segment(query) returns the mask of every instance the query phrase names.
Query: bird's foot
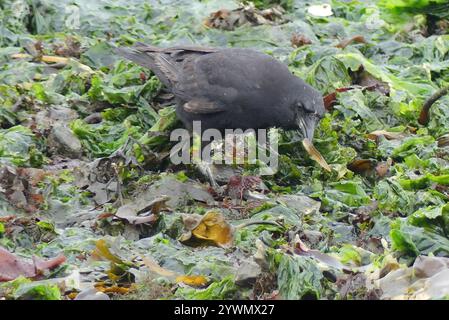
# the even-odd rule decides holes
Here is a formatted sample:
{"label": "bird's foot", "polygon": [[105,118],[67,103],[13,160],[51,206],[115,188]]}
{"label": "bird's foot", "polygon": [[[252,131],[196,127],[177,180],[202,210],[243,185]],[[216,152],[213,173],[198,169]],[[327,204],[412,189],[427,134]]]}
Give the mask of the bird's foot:
{"label": "bird's foot", "polygon": [[197,163],[197,166],[200,172],[203,176],[209,180],[211,186],[214,190],[218,191],[220,187],[216,181],[212,173],[212,169],[211,168],[212,164],[204,161],[201,161]]}

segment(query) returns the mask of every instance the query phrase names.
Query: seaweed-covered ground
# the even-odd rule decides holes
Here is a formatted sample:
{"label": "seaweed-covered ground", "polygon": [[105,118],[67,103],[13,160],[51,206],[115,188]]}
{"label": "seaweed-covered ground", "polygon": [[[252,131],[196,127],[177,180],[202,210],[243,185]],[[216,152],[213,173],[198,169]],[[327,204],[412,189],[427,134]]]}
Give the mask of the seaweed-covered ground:
{"label": "seaweed-covered ground", "polygon": [[[449,83],[449,8],[446,0],[375,1],[365,0],[304,1],[294,0],[258,0],[253,4],[211,0],[95,0],[4,0],[0,6],[0,299],[441,299],[449,296],[449,96],[444,96],[433,104],[427,117],[418,121],[424,101]],[[150,71],[119,58],[113,51],[114,46],[128,46],[138,41],[160,46],[191,44],[214,46],[249,47],[268,53],[289,66],[290,70],[323,93],[328,110],[316,131],[314,143],[333,171],[326,172],[304,152],[298,132],[280,132],[279,171],[272,176],[255,176],[255,165],[222,169],[222,192],[213,191],[194,166],[171,165],[169,131],[179,126],[170,95]]]}

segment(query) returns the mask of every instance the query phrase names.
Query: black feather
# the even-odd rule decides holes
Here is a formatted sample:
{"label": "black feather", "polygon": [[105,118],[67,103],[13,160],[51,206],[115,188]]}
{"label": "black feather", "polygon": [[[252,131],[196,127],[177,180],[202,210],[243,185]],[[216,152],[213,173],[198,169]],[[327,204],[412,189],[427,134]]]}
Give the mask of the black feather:
{"label": "black feather", "polygon": [[236,48],[209,48],[190,46],[183,47],[159,48],[139,43],[133,48],[123,48],[117,49],[118,54],[136,63],[152,70],[174,95],[177,101],[177,114],[187,128],[192,128],[192,121],[201,121],[202,130],[212,128],[221,130],[228,129],[257,129],[273,127],[288,129],[300,129],[311,140],[316,123],[325,111],[322,96],[318,91],[290,72],[287,66],[268,55],[250,49]]}
{"label": "black feather", "polygon": [[139,65],[149,69],[155,74],[166,87],[171,88],[173,87],[173,79],[170,78],[170,74],[166,73],[157,61],[157,56],[153,53],[147,53],[139,50],[135,48],[126,48],[122,47],[120,48],[116,48],[115,52],[119,55]]}

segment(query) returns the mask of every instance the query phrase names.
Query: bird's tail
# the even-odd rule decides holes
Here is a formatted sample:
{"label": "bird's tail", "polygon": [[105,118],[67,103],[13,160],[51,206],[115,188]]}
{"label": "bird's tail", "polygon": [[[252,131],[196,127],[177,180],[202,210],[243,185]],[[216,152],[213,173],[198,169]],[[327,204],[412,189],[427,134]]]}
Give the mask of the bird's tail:
{"label": "bird's tail", "polygon": [[151,70],[160,80],[164,85],[170,88],[177,79],[178,72],[175,63],[170,61],[166,55],[158,48],[139,44],[134,47],[121,47],[115,48],[115,52],[119,55],[135,63]]}
{"label": "bird's tail", "polygon": [[187,58],[212,53],[217,51],[217,48],[213,48],[197,46],[178,46],[167,48],[160,48],[142,43],[138,42],[133,47],[129,48],[121,47],[116,49],[116,53],[121,56],[136,63],[153,71],[155,74],[167,87],[172,88],[173,86],[178,80],[182,63]]}

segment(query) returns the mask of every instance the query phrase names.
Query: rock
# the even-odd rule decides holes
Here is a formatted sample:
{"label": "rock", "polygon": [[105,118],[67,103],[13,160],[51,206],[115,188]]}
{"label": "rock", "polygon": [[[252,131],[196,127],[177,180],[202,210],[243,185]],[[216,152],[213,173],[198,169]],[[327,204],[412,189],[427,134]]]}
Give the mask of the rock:
{"label": "rock", "polygon": [[332,245],[348,243],[352,244],[356,244],[357,238],[354,227],[341,222],[331,222],[328,224],[328,228],[332,230],[334,235],[332,239]]}
{"label": "rock", "polygon": [[245,286],[251,285],[255,282],[256,278],[261,274],[261,268],[255,261],[251,260],[245,260],[247,261],[242,261],[242,263],[236,273],[235,282],[238,285],[247,285]]}
{"label": "rock", "polygon": [[57,153],[72,158],[79,158],[82,154],[83,150],[80,142],[67,125],[61,124],[55,124],[52,129],[50,134],[48,138],[48,146],[51,153]]}
{"label": "rock", "polygon": [[324,237],[323,233],[320,232],[315,230],[304,230],[303,233],[308,242],[315,245],[319,243]]}
{"label": "rock", "polygon": [[116,198],[118,190],[118,183],[115,181],[111,181],[108,183],[104,183],[95,181],[95,182],[90,183],[87,189],[85,190],[87,190],[93,194],[93,198],[94,202],[98,205],[100,205],[104,204],[108,202],[112,199]]}
{"label": "rock", "polygon": [[135,201],[142,200],[149,202],[158,197],[165,196],[169,197],[167,204],[170,208],[175,209],[178,207],[182,207],[188,204],[191,200],[210,204],[214,203],[214,199],[207,189],[200,184],[190,181],[182,182],[178,180],[173,176],[167,175],[149,186],[147,190],[140,194],[135,196]]}
{"label": "rock", "polygon": [[234,176],[239,175],[242,173],[242,169],[238,167],[236,168],[233,167],[228,165],[212,164],[210,167],[212,175],[217,183],[221,184],[225,184],[228,183],[229,179]]}
{"label": "rock", "polygon": [[94,288],[89,288],[82,291],[76,296],[74,300],[110,300],[109,296],[106,294],[102,292],[98,291]]}
{"label": "rock", "polygon": [[49,116],[51,120],[65,122],[67,123],[74,120],[78,118],[78,115],[76,111],[66,107],[58,106],[52,106],[49,111]]}
{"label": "rock", "polygon": [[39,128],[44,129],[50,129],[54,124],[61,123],[65,123],[67,124],[72,121],[78,118],[77,112],[69,108],[61,106],[53,106],[48,110],[39,111],[35,116],[35,121]]}
{"label": "rock", "polygon": [[292,194],[290,195],[283,195],[278,198],[279,201],[285,204],[289,208],[295,210],[298,216],[302,216],[307,215],[318,213],[321,205],[321,203],[307,196],[298,194]]}

